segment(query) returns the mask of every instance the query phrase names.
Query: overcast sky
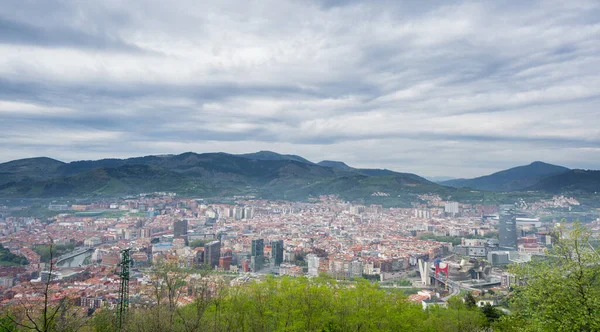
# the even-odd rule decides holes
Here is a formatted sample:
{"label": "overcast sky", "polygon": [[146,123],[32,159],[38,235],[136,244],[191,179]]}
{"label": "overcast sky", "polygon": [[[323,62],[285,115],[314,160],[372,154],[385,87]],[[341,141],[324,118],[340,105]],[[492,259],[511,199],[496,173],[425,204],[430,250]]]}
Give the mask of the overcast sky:
{"label": "overcast sky", "polygon": [[220,151],[238,153],[266,150],[301,155],[313,161],[341,160],[352,166],[386,168],[429,176],[473,177],[538,160],[579,168],[600,168],[600,1],[457,1],[257,1],[53,1],[3,0],[0,9],[0,162],[42,155],[65,161],[171,153]]}

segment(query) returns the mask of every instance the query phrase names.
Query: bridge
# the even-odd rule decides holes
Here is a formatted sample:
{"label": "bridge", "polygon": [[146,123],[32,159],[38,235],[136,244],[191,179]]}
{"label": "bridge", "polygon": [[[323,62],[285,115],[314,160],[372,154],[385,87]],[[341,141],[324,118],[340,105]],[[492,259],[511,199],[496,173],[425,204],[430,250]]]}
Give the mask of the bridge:
{"label": "bridge", "polygon": [[448,283],[449,288],[455,288],[462,289],[470,291],[481,291],[481,288],[499,285],[501,284],[501,281],[485,281],[480,283],[476,283],[460,282],[449,279],[432,276],[431,277],[432,280],[439,283],[444,284]]}
{"label": "bridge", "polygon": [[66,261],[75,257],[92,252],[96,249],[93,248],[81,248],[56,258],[55,263],[56,267],[57,266]]}

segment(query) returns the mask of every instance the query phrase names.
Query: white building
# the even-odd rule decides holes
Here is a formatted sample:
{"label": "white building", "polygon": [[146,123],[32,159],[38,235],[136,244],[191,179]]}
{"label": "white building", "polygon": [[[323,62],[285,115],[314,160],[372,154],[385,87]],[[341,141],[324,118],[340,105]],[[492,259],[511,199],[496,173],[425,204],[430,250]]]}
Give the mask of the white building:
{"label": "white building", "polygon": [[445,213],[452,214],[458,214],[459,212],[459,203],[457,202],[446,202],[444,208]]}
{"label": "white building", "polygon": [[310,254],[306,256],[306,257],[308,265],[308,275],[313,276],[318,276],[318,272],[320,261],[319,257],[313,254]]}
{"label": "white building", "polygon": [[84,246],[89,247],[93,247],[98,245],[102,243],[101,239],[97,237],[92,237],[84,240]]}

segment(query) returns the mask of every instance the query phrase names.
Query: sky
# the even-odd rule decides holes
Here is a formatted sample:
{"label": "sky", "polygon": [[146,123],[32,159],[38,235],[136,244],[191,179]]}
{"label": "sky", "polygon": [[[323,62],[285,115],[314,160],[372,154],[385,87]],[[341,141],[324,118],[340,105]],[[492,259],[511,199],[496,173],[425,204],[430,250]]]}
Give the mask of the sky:
{"label": "sky", "polygon": [[573,168],[600,169],[600,0],[541,1],[334,1],[330,0],[172,1],[53,1],[3,0],[0,9],[0,162],[29,157],[46,156],[65,161],[160,154],[216,152],[243,153],[264,150],[300,155],[312,161],[341,160],[354,167],[385,168],[428,176],[472,177],[539,160]]}

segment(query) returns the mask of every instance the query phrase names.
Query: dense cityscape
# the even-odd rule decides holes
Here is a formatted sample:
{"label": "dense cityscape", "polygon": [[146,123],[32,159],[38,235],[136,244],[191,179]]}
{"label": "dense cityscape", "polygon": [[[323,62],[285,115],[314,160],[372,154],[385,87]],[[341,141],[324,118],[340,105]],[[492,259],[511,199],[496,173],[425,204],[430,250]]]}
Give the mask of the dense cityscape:
{"label": "dense cityscape", "polygon": [[[387,287],[402,287],[409,291],[411,302],[442,304],[450,296],[466,289],[482,295],[490,288],[496,296],[482,298],[483,303],[499,304],[513,282],[506,268],[509,264],[527,262],[537,255],[542,256],[553,241],[551,233],[561,220],[542,222],[536,217],[558,209],[569,209],[580,204],[573,197],[555,196],[552,200],[536,202],[526,209],[520,209],[515,205],[487,206],[444,201],[434,195],[422,195],[422,202],[411,208],[384,208],[379,205],[366,206],[347,203],[334,196],[323,196],[308,203],[256,200],[241,198],[234,204],[207,204],[201,199],[178,198],[175,193],[152,193],[118,200],[76,204],[51,203],[46,207],[58,214],[50,220],[27,217],[2,217],[0,244],[12,253],[27,258],[27,265],[0,267],[1,306],[17,306],[26,301],[38,301],[40,296],[36,283],[51,280],[53,302],[69,297],[82,307],[93,309],[118,306],[121,281],[119,273],[123,249],[130,249],[131,265],[130,288],[131,306],[152,303],[152,294],[147,292],[153,280],[153,267],[167,262],[191,271],[189,277],[226,279],[232,286],[269,276],[316,276],[325,274],[339,280],[369,279],[378,281]],[[71,249],[51,257],[42,249],[51,246]],[[178,306],[193,302],[188,294],[180,294]],[[594,234],[600,230],[600,219],[588,224]],[[440,264],[449,268],[442,274],[438,270]]]}

